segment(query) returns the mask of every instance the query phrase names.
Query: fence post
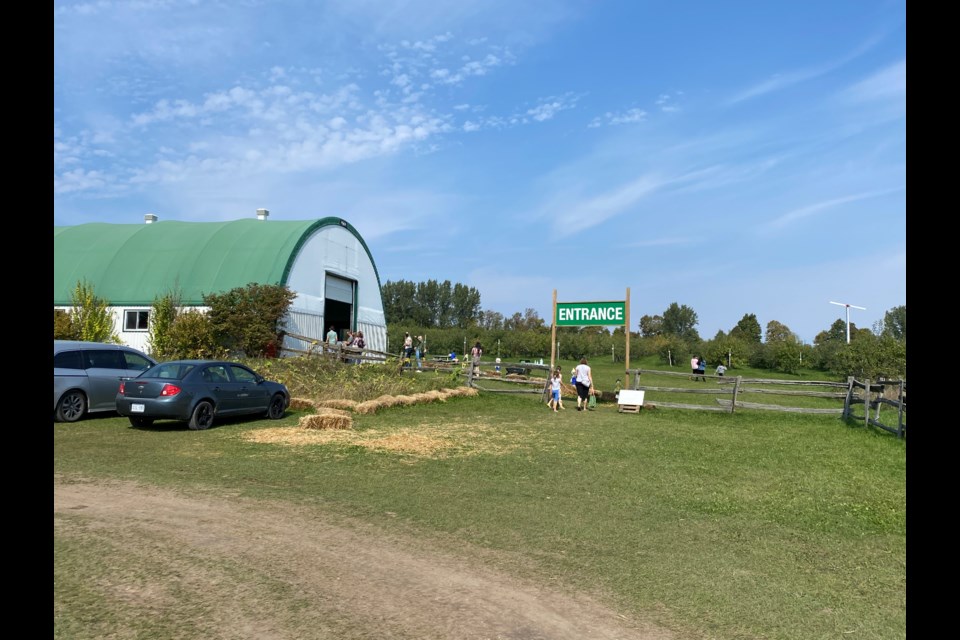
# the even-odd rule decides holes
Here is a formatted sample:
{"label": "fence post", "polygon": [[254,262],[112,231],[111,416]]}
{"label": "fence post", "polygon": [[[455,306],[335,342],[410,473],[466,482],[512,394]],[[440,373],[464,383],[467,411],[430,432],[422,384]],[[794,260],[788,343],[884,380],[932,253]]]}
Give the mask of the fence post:
{"label": "fence post", "polygon": [[880,389],[879,394],[876,401],[876,408],[874,418],[876,422],[880,422],[880,411],[883,404],[883,399],[885,399],[885,385],[881,385]]}
{"label": "fence post", "polygon": [[869,378],[865,379],[864,402],[864,426],[869,428],[870,412],[870,402],[871,386],[871,382]]}
{"label": "fence post", "polygon": [[469,388],[474,386],[473,378],[473,374],[474,370],[473,363],[471,362],[467,372],[467,383],[466,383]]}
{"label": "fence post", "polygon": [[903,402],[904,388],[904,381],[900,379],[899,385],[898,404],[898,429],[897,433],[898,437],[903,437],[903,408],[904,400]]}
{"label": "fence post", "polygon": [[847,382],[848,386],[847,394],[845,399],[842,417],[845,419],[849,419],[850,415],[850,410],[851,400],[853,389],[854,379],[852,376],[848,376]]}
{"label": "fence post", "polygon": [[742,376],[738,375],[736,378],[735,383],[732,394],[731,404],[731,408],[730,412],[734,413],[736,401],[738,394],[740,383],[741,385]]}

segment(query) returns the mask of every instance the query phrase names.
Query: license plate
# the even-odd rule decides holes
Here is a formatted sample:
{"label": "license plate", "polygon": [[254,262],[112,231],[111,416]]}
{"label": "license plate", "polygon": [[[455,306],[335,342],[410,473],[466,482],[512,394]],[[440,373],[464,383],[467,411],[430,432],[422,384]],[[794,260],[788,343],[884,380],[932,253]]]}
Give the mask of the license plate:
{"label": "license plate", "polygon": [[144,412],[145,408],[144,404],[133,403],[135,404],[131,404],[131,412],[134,413],[140,413]]}

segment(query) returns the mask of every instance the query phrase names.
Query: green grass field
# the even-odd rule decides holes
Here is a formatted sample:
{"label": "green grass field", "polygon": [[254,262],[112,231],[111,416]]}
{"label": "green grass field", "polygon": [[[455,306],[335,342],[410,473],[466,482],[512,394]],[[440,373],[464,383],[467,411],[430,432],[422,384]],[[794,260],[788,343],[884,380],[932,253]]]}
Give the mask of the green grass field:
{"label": "green grass field", "polygon": [[[422,535],[457,540],[497,552],[494,557],[521,557],[532,577],[606,595],[614,605],[655,620],[686,637],[727,639],[904,638],[906,634],[906,442],[888,433],[844,422],[838,417],[739,410],[734,414],[668,409],[621,415],[613,404],[601,404],[595,411],[579,413],[568,400],[564,413],[549,412],[537,396],[484,395],[355,416],[350,439],[291,447],[252,440],[258,430],[295,426],[302,412],[292,412],[281,421],[231,422],[200,433],[172,424],[139,431],[117,416],[71,424],[54,424],[54,473],[64,478],[118,478],[177,488],[203,488],[263,499],[314,505],[371,521],[387,510]],[[429,453],[369,446],[366,435],[424,433],[438,443]],[[79,559],[55,552],[55,605],[65,617],[91,615],[91,611],[71,611],[72,601],[57,592],[58,577]],[[592,363],[601,389],[612,388],[624,364]],[[70,545],[69,554],[84,554],[83,545]],[[516,571],[518,565],[504,562],[503,570]]]}

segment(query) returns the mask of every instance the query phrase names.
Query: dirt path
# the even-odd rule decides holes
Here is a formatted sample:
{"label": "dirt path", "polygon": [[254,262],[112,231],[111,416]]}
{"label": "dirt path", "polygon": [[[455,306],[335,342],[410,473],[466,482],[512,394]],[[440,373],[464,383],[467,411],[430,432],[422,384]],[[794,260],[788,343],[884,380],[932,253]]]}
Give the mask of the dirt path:
{"label": "dirt path", "polygon": [[[478,561],[456,557],[413,538],[386,534],[364,523],[334,518],[315,510],[233,498],[196,497],[132,484],[54,483],[54,520],[57,537],[85,536],[117,550],[107,561],[130,567],[162,567],[171,583],[147,584],[118,569],[94,588],[124,595],[124,602],[138,609],[137,616],[195,616],[201,611],[210,630],[205,637],[267,639],[297,638],[459,640],[671,640],[675,636],[664,630],[626,619],[588,597],[566,595],[496,572]],[[301,604],[292,607],[287,593]],[[185,595],[191,606],[182,606]]]}

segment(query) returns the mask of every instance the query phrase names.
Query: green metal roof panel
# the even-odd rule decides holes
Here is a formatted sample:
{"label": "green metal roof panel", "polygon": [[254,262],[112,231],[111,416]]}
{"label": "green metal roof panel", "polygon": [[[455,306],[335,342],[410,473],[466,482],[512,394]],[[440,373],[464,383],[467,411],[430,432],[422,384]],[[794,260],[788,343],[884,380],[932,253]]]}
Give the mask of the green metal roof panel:
{"label": "green metal roof panel", "polygon": [[272,221],[249,219],[221,222],[197,222],[163,221],[147,224],[91,223],[67,227],[54,227],[54,305],[66,306],[71,304],[71,294],[78,282],[84,280],[94,285],[95,293],[112,305],[150,305],[155,298],[176,290],[185,305],[203,305],[203,294],[219,293],[250,284],[285,284],[292,264],[300,248],[316,228],[332,224],[344,226],[361,241],[372,263],[372,257],[356,230],[340,218],[324,218],[318,220],[296,221]]}

